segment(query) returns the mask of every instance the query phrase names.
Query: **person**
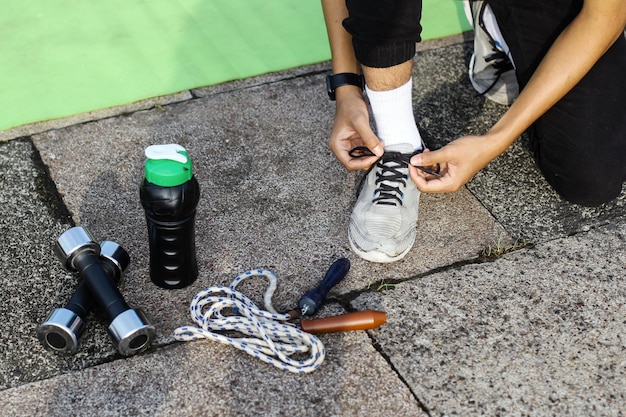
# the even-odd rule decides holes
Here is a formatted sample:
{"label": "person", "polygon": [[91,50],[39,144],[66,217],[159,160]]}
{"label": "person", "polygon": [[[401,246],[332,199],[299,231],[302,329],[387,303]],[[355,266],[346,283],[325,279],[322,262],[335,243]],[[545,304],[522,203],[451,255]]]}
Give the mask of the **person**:
{"label": "person", "polygon": [[[474,27],[474,52],[470,64],[469,77],[474,88],[491,99],[510,106],[501,118],[484,134],[459,138],[437,150],[426,149],[412,113],[412,65],[421,32],[421,0],[321,0],[332,56],[332,73],[326,79],[329,96],[336,101],[335,121],[329,139],[329,148],[349,171],[369,169],[350,217],[348,236],[352,250],[364,259],[374,262],[394,262],[405,256],[414,244],[420,192],[436,193],[457,191],[488,163],[501,154],[524,132],[528,133],[531,152],[548,183],[567,201],[587,206],[596,206],[617,198],[626,179],[626,40],[623,33],[626,22],[626,0],[508,0],[466,1],[465,8]],[[368,108],[373,115],[376,133],[371,129]]]}

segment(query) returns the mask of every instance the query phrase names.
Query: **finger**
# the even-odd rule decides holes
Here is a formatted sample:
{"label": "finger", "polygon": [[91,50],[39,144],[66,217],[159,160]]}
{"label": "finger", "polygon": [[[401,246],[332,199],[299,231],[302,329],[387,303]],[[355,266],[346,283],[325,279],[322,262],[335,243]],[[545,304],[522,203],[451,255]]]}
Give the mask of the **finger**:
{"label": "finger", "polygon": [[419,154],[413,156],[410,161],[411,165],[418,166],[434,166],[439,163],[440,164],[444,162],[449,162],[447,157],[447,153],[444,147],[440,149],[433,151],[426,150]]}
{"label": "finger", "polygon": [[409,170],[410,177],[413,179],[417,177],[428,179],[428,173],[418,167],[409,164],[408,166]]}
{"label": "finger", "polygon": [[445,175],[442,177],[438,177],[426,174],[412,166],[409,166],[410,177],[416,185],[416,186],[421,192],[428,193],[437,193],[452,192],[452,187],[451,183],[453,181],[449,175]]}
{"label": "finger", "polygon": [[351,144],[347,149],[342,146],[346,144],[331,140],[329,143],[329,147],[337,159],[344,167],[350,171],[364,170],[369,168],[379,158],[376,156],[362,156],[354,159],[350,154]]}
{"label": "finger", "polygon": [[349,158],[344,165],[349,171],[366,170],[370,168],[379,158],[376,156],[370,156],[372,157],[354,158]]}
{"label": "finger", "polygon": [[414,179],[416,186],[421,192],[426,193],[443,193],[450,192],[450,187],[446,182],[447,178],[439,178],[429,179],[422,177],[418,177]]}
{"label": "finger", "polygon": [[384,152],[384,143],[375,135],[370,126],[368,121],[368,123],[361,123],[355,127],[356,132],[357,131],[366,147],[372,151],[377,157],[381,157]]}

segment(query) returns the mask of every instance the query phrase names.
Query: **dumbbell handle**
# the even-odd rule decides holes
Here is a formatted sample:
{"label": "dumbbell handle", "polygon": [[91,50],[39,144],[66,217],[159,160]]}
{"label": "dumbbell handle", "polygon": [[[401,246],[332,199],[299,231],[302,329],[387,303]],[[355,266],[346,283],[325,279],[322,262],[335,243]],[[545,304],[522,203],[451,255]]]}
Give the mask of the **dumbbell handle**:
{"label": "dumbbell handle", "polygon": [[[94,308],[96,301],[89,288],[89,287],[85,281],[81,281],[80,285],[67,303],[65,308],[74,312],[83,319],[87,317],[88,313]],[[116,285],[121,273],[108,261],[101,259],[99,261],[109,281],[111,281]]]}
{"label": "dumbbell handle", "polygon": [[99,307],[112,319],[116,317],[120,314],[130,309],[120,292],[115,285],[110,279],[100,264],[98,255],[93,251],[86,249],[75,255],[72,261],[73,266],[77,270]]}
{"label": "dumbbell handle", "polygon": [[[88,230],[82,227],[73,227],[61,235],[57,240],[54,250],[57,256],[64,264],[67,269],[77,271],[97,304],[106,314],[110,321],[108,328],[109,333],[118,351],[123,355],[127,356],[137,353],[146,349],[155,336],[155,330],[146,317],[140,310],[131,309],[125,301],[121,293],[105,271],[99,260],[102,250]],[[81,296],[77,301],[81,308],[88,306],[88,299]],[[115,254],[112,258],[116,260]]]}

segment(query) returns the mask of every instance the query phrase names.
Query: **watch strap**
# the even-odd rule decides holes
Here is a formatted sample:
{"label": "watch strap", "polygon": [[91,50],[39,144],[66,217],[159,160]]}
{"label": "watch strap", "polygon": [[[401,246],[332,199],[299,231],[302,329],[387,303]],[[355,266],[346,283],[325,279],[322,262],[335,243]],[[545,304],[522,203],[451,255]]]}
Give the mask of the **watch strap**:
{"label": "watch strap", "polygon": [[335,92],[337,88],[346,85],[351,85],[358,86],[362,91],[365,86],[364,78],[362,74],[348,73],[339,73],[326,76],[327,92],[330,100],[334,101],[336,98]]}

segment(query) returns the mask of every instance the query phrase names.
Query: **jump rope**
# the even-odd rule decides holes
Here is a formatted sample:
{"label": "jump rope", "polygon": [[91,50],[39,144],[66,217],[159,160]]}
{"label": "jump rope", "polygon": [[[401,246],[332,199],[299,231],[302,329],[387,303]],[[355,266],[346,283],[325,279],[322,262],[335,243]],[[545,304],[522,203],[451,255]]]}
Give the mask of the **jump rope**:
{"label": "jump rope", "polygon": [[[265,269],[250,270],[236,277],[229,287],[221,286],[210,287],[196,294],[192,300],[189,309],[192,320],[197,326],[185,326],[177,328],[174,332],[174,338],[179,341],[188,341],[207,339],[239,349],[277,368],[298,374],[310,373],[317,369],[325,359],[325,349],[320,339],[313,334],[353,330],[362,330],[375,328],[387,322],[385,313],[371,310],[312,320],[302,317],[314,315],[322,305],[330,289],[345,277],[351,265],[345,257],[334,262],[319,285],[305,294],[299,301],[298,309],[285,313],[278,313],[272,305],[272,297],[277,287],[278,278],[272,271]],[[260,309],[255,303],[235,288],[242,282],[253,277],[264,277],[270,282],[263,296],[265,310]],[[300,360],[291,358],[292,355],[308,353],[308,358]],[[234,332],[244,334],[246,337],[228,336],[220,332]],[[300,326],[295,323],[298,319]]]}

